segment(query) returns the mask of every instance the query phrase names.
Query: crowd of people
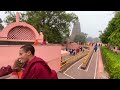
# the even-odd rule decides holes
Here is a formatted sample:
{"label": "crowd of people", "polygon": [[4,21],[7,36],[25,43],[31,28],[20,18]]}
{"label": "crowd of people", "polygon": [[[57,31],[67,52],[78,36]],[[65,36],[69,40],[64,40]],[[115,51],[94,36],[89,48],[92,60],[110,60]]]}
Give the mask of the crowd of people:
{"label": "crowd of people", "polygon": [[84,52],[84,51],[83,47],[79,47],[76,49],[69,49],[71,48],[65,50],[67,51],[71,54],[69,55],[75,55],[81,51]]}

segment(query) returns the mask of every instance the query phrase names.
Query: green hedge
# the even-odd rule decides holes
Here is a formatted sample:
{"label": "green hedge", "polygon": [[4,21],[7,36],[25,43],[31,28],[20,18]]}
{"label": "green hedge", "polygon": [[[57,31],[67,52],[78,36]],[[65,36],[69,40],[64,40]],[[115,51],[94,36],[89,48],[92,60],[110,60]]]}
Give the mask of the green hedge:
{"label": "green hedge", "polygon": [[105,67],[108,72],[110,76],[110,79],[120,79],[120,55],[113,52],[107,48],[103,46],[102,48],[101,46],[101,49],[103,61],[105,65]]}

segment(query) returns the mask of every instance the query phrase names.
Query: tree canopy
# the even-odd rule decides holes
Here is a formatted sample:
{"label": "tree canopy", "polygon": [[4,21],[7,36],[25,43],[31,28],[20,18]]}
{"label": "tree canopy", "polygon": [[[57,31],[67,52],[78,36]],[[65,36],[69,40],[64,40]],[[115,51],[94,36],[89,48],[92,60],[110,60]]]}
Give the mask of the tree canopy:
{"label": "tree canopy", "polygon": [[101,41],[106,44],[108,43],[114,46],[120,46],[120,38],[119,40],[120,36],[120,13],[118,10],[115,14],[114,18],[112,18],[112,19],[109,23],[107,28],[106,26],[106,28],[102,34],[100,36]]}
{"label": "tree canopy", "polygon": [[3,22],[1,18],[0,19],[0,30],[1,30],[5,27],[2,25],[2,21]]}
{"label": "tree canopy", "polygon": [[[45,40],[46,38],[48,42],[51,43],[62,43],[65,39],[69,37],[69,31],[70,33],[69,26],[70,28],[70,23],[74,23],[77,19],[78,20],[77,14],[76,16],[74,13],[67,13],[64,11],[28,11],[21,13],[21,15],[20,21],[28,22],[26,23],[33,25],[31,26],[35,27],[38,32],[42,31],[44,34]],[[11,11],[5,13],[9,14],[8,15],[4,21],[8,24],[13,23],[11,22],[15,22],[15,13],[13,12],[9,12]]]}
{"label": "tree canopy", "polygon": [[77,42],[84,43],[86,42],[86,37],[84,33],[82,33],[77,35],[76,35],[73,41],[77,43]]}

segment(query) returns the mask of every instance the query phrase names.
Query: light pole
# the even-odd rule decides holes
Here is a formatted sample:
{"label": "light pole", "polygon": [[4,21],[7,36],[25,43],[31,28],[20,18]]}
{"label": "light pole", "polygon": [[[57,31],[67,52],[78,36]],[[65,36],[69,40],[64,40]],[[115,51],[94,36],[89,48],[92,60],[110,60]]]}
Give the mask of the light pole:
{"label": "light pole", "polygon": [[[101,36],[102,32],[100,29],[100,32],[99,30]],[[101,41],[102,40],[98,41],[101,42]],[[99,38],[100,40],[100,35]]]}
{"label": "light pole", "polygon": [[102,33],[101,29],[100,31],[97,32],[100,32],[102,35]]}

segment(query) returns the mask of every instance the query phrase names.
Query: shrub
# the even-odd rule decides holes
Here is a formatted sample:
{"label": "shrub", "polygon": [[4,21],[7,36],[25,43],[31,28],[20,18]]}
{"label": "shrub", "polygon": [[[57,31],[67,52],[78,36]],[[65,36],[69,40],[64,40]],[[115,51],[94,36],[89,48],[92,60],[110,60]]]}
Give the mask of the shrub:
{"label": "shrub", "polygon": [[102,57],[105,67],[105,68],[108,72],[110,76],[111,79],[120,79],[120,55],[117,54],[113,52],[107,48],[103,46],[102,48],[101,46]]}

